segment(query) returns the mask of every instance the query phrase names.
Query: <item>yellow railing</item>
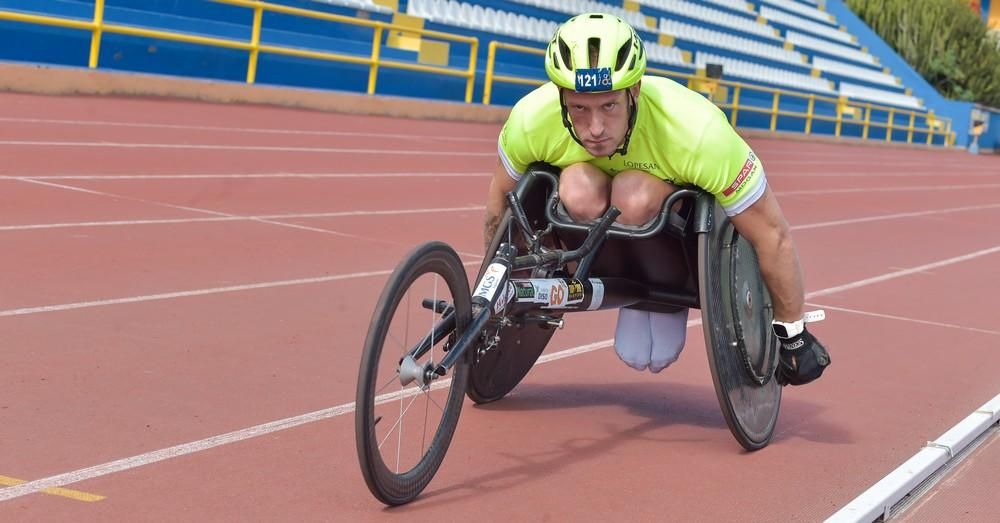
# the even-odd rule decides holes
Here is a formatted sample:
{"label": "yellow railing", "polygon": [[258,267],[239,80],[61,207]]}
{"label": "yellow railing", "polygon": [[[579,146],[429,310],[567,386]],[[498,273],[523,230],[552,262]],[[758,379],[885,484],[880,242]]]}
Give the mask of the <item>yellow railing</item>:
{"label": "yellow railing", "polygon": [[487,65],[485,75],[483,93],[483,104],[489,105],[492,91],[492,85],[494,81],[499,81],[510,83],[533,85],[539,85],[544,82],[533,80],[510,76],[495,75],[495,58],[497,49],[506,49],[542,56],[544,55],[544,50],[513,44],[495,41],[491,41],[488,47]]}
{"label": "yellow railing", "polygon": [[[906,143],[913,143],[915,133],[926,134],[926,144],[931,145],[935,137],[941,137],[944,144],[950,146],[954,144],[956,137],[950,119],[936,117],[933,112],[910,110],[869,103],[850,102],[846,99],[791,91],[730,81],[710,79],[701,76],[648,67],[647,74],[677,78],[686,81],[688,87],[714,96],[719,85],[731,87],[731,95],[726,93],[726,101],[713,100],[719,108],[730,109],[730,120],[733,127],[737,125],[740,111],[770,115],[769,127],[771,131],[777,130],[779,117],[792,117],[804,120],[804,134],[812,134],[815,121],[834,122],[834,136],[841,136],[845,125],[861,125],[861,138],[868,141],[871,127],[885,129],[885,141],[894,141],[895,131],[906,132]],[[529,54],[544,55],[544,51],[534,48],[507,44],[494,41],[489,44],[485,77],[483,103],[489,105],[494,82],[541,85],[544,81],[495,74],[496,51],[500,48]],[[741,96],[747,91],[771,93],[770,107],[741,104]],[[781,110],[783,96],[785,100],[798,98],[806,102],[806,112]],[[836,116],[817,114],[816,108],[817,102],[831,104]],[[886,112],[886,123],[872,121],[872,111]],[[896,125],[895,120],[898,115],[908,115],[908,125]],[[916,126],[918,115],[923,121],[924,127]]]}
{"label": "yellow railing", "polygon": [[[913,143],[915,133],[926,134],[926,145],[932,144],[935,137],[941,137],[944,145],[953,145],[955,137],[950,119],[936,117],[933,111],[910,110],[867,102],[854,102],[841,98],[797,92],[718,80],[717,84],[733,86],[733,102],[716,102],[720,108],[731,109],[731,124],[737,125],[739,111],[762,113],[770,115],[770,131],[776,131],[779,117],[792,117],[804,120],[805,125],[804,132],[811,135],[814,121],[822,121],[834,123],[834,135],[838,137],[843,134],[843,128],[848,125],[861,127],[861,139],[868,140],[871,128],[880,128],[885,130],[885,141],[893,141],[894,131],[906,131],[906,143]],[[771,108],[739,106],[739,96],[743,90],[752,90],[771,94]],[[781,110],[780,105],[782,98],[797,98],[806,101],[806,112]],[[816,114],[816,102],[827,103],[834,112],[834,116]],[[877,122],[872,120],[873,111],[880,111],[886,115],[886,122]],[[686,75],[690,88],[700,82],[704,82],[704,78]],[[908,115],[908,125],[895,125],[896,115]],[[923,122],[922,128],[916,125],[918,118]]]}
{"label": "yellow railing", "polygon": [[[0,10],[0,20],[4,20],[84,30],[92,33],[89,62],[89,68],[98,68],[102,33],[109,33],[127,35],[248,51],[249,55],[246,82],[252,84],[256,80],[258,57],[261,52],[329,61],[369,65],[368,94],[374,94],[379,67],[384,67],[466,78],[465,103],[471,103],[476,73],[476,59],[478,52],[478,39],[436,31],[421,29],[280,5],[257,0],[211,0],[215,2],[251,9],[254,13],[250,40],[242,40],[212,37],[108,23],[104,23],[104,12],[105,0],[95,0],[94,15],[92,21]],[[264,12],[270,12],[366,27],[373,29],[371,56],[363,57],[330,52],[308,50],[260,43]],[[380,59],[382,35],[390,30],[469,44],[469,56],[468,67],[460,69]]]}

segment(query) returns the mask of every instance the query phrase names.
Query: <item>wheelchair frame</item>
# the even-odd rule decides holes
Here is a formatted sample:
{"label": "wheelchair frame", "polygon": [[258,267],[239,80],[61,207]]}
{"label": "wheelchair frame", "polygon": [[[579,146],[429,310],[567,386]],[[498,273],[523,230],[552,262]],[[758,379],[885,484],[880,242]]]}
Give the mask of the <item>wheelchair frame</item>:
{"label": "wheelchair frame", "polygon": [[[590,225],[573,223],[558,216],[558,182],[555,174],[539,169],[529,169],[514,192],[507,194],[508,203],[525,241],[535,250],[539,249],[540,234],[534,234],[518,197],[538,178],[550,184],[553,192],[545,209],[546,217],[556,229],[583,231],[588,234],[579,249],[567,251],[556,250],[519,256],[511,238],[503,243],[487,267],[472,295],[473,321],[465,333],[449,347],[447,357],[436,366],[418,369],[412,364],[431,347],[431,340],[439,340],[452,333],[455,325],[445,304],[424,302],[424,306],[443,314],[443,322],[424,338],[401,362],[404,385],[416,380],[422,386],[446,374],[477,340],[490,321],[498,318],[502,324],[508,316],[525,316],[531,321],[547,323],[553,320],[545,315],[530,316],[532,312],[544,310],[565,312],[601,310],[624,307],[644,302],[689,308],[700,308],[700,298],[697,293],[666,287],[653,287],[625,278],[589,278],[590,269],[602,243],[609,237],[633,239],[652,238],[664,230],[680,239],[685,239],[685,227],[668,227],[671,207],[685,199],[696,200],[692,233],[697,234],[711,230],[711,196],[699,190],[681,189],[674,192],[665,200],[660,213],[643,228],[634,230],[613,225],[621,211],[611,205],[602,218]],[[526,269],[560,268],[573,261],[580,261],[573,277],[516,279],[508,276],[514,271]],[[689,266],[690,274],[698,274]]]}
{"label": "wheelchair frame", "polygon": [[[548,329],[562,326],[562,313],[637,306],[701,308],[712,377],[723,414],[733,435],[746,450],[762,449],[771,439],[780,403],[781,389],[772,378],[777,361],[777,346],[770,330],[771,299],[761,280],[754,250],[735,230],[728,218],[715,216],[722,209],[711,195],[698,189],[682,188],[669,195],[656,217],[640,228],[613,224],[621,212],[612,205],[600,219],[588,224],[576,223],[560,214],[557,175],[543,164],[531,166],[507,198],[509,209],[504,238],[495,236],[496,253],[480,270],[476,286],[470,293],[466,281],[453,276],[463,269],[453,249],[435,241],[416,249],[395,271],[381,298],[369,332],[358,385],[356,432],[359,457],[366,482],[375,497],[390,505],[407,503],[418,495],[434,475],[449,445],[462,405],[454,386],[472,389],[477,364],[502,342],[501,333],[525,330],[532,324]],[[367,411],[375,407],[374,376],[366,376],[382,349],[377,333],[384,332],[386,307],[395,308],[401,286],[408,286],[419,274],[421,255],[453,260],[447,268],[456,304],[424,299],[421,306],[441,316],[428,333],[395,363],[401,387],[415,383],[422,391],[429,390],[434,382],[454,371],[453,389],[434,439],[438,441],[411,471],[400,474],[387,471],[379,450],[370,446],[379,418]],[[590,276],[599,251],[609,238],[650,239],[666,234],[680,241],[687,270],[685,285],[652,285],[629,278],[613,276]],[[514,388],[534,363],[551,334],[529,340],[537,345],[511,367],[509,361],[501,384],[484,397],[468,394],[478,403],[497,400]],[[538,183],[548,183],[550,193],[544,206],[545,228],[533,228],[521,202]],[[555,231],[586,235],[577,249],[546,248],[542,240]],[[555,272],[574,262],[578,264],[572,276],[515,278],[516,271]],[[439,362],[416,362],[443,339],[445,355]],[[527,245],[527,253],[519,256],[517,242]],[[678,203],[684,207],[676,215],[672,210]],[[706,282],[705,272],[719,281]],[[515,238],[512,229],[517,225],[519,237]],[[488,366],[481,372],[497,372]]]}

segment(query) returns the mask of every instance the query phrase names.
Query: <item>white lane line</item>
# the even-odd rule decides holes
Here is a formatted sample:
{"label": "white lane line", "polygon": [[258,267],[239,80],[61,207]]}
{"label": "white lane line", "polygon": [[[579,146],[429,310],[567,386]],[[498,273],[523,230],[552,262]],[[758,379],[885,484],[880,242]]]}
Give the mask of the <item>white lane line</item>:
{"label": "white lane line", "polygon": [[148,200],[139,198],[123,196],[111,193],[83,189],[73,186],[51,182],[35,180],[18,180],[27,183],[38,184],[73,191],[81,191],[118,200],[139,202],[141,203],[211,215],[219,219],[238,220],[243,220],[314,232],[375,243],[391,245],[402,245],[402,243],[384,239],[347,233],[316,227],[279,221],[258,217],[247,217],[216,211]]}
{"label": "white lane line", "polygon": [[987,189],[1000,188],[1000,184],[968,184],[964,185],[911,186],[866,188],[852,188],[830,189],[777,191],[774,194],[781,196],[820,195],[850,193],[863,193],[908,192],[931,191],[936,192],[954,190]]}
{"label": "white lane line", "polygon": [[[0,502],[38,492],[54,486],[67,485],[107,475],[206,450],[223,445],[240,442],[252,438],[351,413],[355,411],[355,403],[351,402],[337,406],[262,424],[196,441],[109,462],[86,468],[33,481],[10,487],[0,489]],[[610,346],[610,340],[574,348],[550,355],[548,359],[540,358],[538,364],[595,350]],[[394,392],[378,396],[375,401],[379,404],[400,399],[400,392]],[[432,384],[432,389],[439,389],[450,385],[451,378],[446,378]],[[404,398],[420,393],[419,388],[414,387],[402,394]],[[569,355],[559,357],[564,352]]]}
{"label": "white lane line", "polygon": [[0,175],[0,179],[39,180],[84,180],[99,181],[106,180],[110,181],[119,180],[187,180],[191,179],[200,180],[223,179],[324,179],[389,178],[439,178],[444,177],[467,178],[475,178],[493,176],[488,172],[456,172],[452,173],[438,172],[376,172],[372,173],[279,173],[213,174],[133,174],[121,175],[99,174],[84,175],[80,174],[39,175],[23,176],[14,174]]}
{"label": "white lane line", "polygon": [[[925,271],[921,273],[923,274],[932,276],[936,274],[935,273],[931,271]],[[887,267],[890,269],[905,269],[905,267],[891,266]]]}
{"label": "white lane line", "polygon": [[[60,487],[86,480],[107,475],[171,458],[204,450],[228,443],[233,443],[311,422],[347,414],[354,411],[355,406],[353,402],[330,408],[280,420],[196,441],[138,455],[70,472],[32,481],[19,485],[0,489],[0,501],[7,500],[35,493],[47,488]],[[546,363],[612,346],[613,340],[604,340],[539,357],[539,363]],[[899,277],[896,272],[885,275],[810,293],[806,296],[825,295]],[[972,255],[966,255],[935,263],[940,266],[967,260]],[[701,317],[687,322],[688,327],[701,324]],[[993,250],[1000,250],[999,246]]]}
{"label": "white lane line", "polygon": [[0,317],[25,315],[49,312],[53,312],[130,303],[135,303],[225,293],[290,286],[331,282],[341,280],[387,275],[391,274],[391,270],[359,272],[317,277],[285,280],[191,290],[102,300],[4,310],[0,311]]}
{"label": "white lane line", "polygon": [[851,313],[861,315],[873,317],[897,320],[901,321],[956,329],[966,331],[990,334],[995,335],[1000,335],[1000,331],[991,330],[940,322],[931,321],[914,318],[886,314],[835,306],[825,304],[809,303],[808,306],[819,308]]}
{"label": "white lane line", "polygon": [[893,272],[818,291],[806,294],[806,299],[829,295],[866,286],[873,284],[905,276],[923,271],[942,267],[956,263],[966,261],[1000,252],[1000,245],[995,247],[984,249],[963,255],[903,270]]}
{"label": "white lane line", "polygon": [[[482,211],[483,206],[452,207],[446,208],[430,209],[368,211],[355,211],[261,215],[234,215],[134,198],[125,197],[97,191],[86,191],[93,194],[151,204],[216,215],[212,218],[178,218],[135,220],[120,220],[93,222],[73,222],[42,224],[29,224],[0,226],[0,231],[17,231],[21,230],[80,227],[123,226],[169,224],[244,220],[273,222],[269,220],[361,216],[389,215],[432,212],[449,212]],[[1000,208],[1000,204],[985,205],[940,209],[925,211],[872,216],[792,226],[791,230],[801,230],[905,218]],[[22,181],[40,183],[36,180],[26,179]],[[73,186],[62,186],[72,190]]]}
{"label": "white lane line", "polygon": [[103,196],[110,196],[108,193],[79,187],[55,183],[54,182],[31,179],[23,179],[14,177],[15,178],[8,178],[17,181],[61,189],[88,194]]}
{"label": "white lane line", "polygon": [[495,157],[497,152],[443,151],[388,149],[339,148],[311,147],[271,146],[256,146],[213,144],[184,144],[150,143],[102,142],[64,141],[32,141],[0,140],[0,146],[25,146],[60,147],[149,149],[208,150],[280,152],[351,154],[386,155],[448,156],[468,156]]}
{"label": "white lane line", "polygon": [[[21,484],[16,486],[0,489],[0,501],[7,500],[31,494],[58,485],[67,485],[210,449],[222,445],[240,442],[255,437],[292,428],[309,423],[349,414],[355,411],[355,401],[344,404],[235,431],[90,467]],[[543,364],[613,346],[613,340],[609,339],[559,351],[541,356],[535,364]],[[404,392],[390,392],[376,397],[376,404],[381,404],[420,394],[419,388],[414,387]],[[450,386],[451,378],[445,378],[432,384],[431,389],[435,390]],[[687,322],[688,327],[700,325],[700,318]]]}
{"label": "white lane line", "polygon": [[[130,201],[205,214],[223,218],[243,218],[237,215],[211,210],[148,200],[144,199],[124,196],[106,192],[83,189],[74,186],[38,180],[18,180],[27,183],[37,184],[72,191],[80,191],[117,200]],[[256,218],[249,218],[250,221],[297,229],[307,230],[342,237],[356,239],[369,239],[361,236],[301,225]]]}
{"label": "white lane line", "polygon": [[295,135],[364,137],[409,139],[415,141],[426,140],[441,141],[439,140],[474,142],[486,142],[495,143],[497,138],[484,138],[457,136],[427,135],[371,132],[339,131],[325,131],[270,128],[244,128],[216,126],[173,124],[121,122],[88,120],[50,119],[0,117],[0,122],[31,123],[110,127],[165,129],[232,132],[239,133]]}
{"label": "white lane line", "polygon": [[[32,314],[128,303],[133,303],[238,291],[259,289],[306,283],[318,283],[361,276],[340,275],[291,280],[284,280],[226,287],[193,290],[102,300],[4,310],[0,310],[0,317]],[[1000,250],[999,246],[957,257],[913,268],[896,271],[843,286],[807,294],[806,299],[863,286],[940,267],[994,253]],[[370,275],[389,274],[383,271],[372,273],[353,273],[360,275]],[[852,223],[851,221],[841,221],[837,224]]]}
{"label": "white lane line", "polygon": [[[391,178],[446,177],[467,178],[492,176],[491,172],[381,172],[359,173],[302,173],[280,172],[278,173],[186,173],[168,174],[159,173],[139,174],[61,174],[39,175],[0,174],[0,179],[49,180],[167,180],[216,179],[318,179]],[[831,192],[890,192],[920,190],[934,191],[961,190],[982,188],[986,189],[1000,187],[1000,184],[967,184],[965,185],[951,185],[929,186],[830,189],[781,191],[775,193],[783,195],[825,194]],[[781,174],[776,175],[785,178],[827,176],[824,174]],[[836,176],[867,177],[876,173],[843,173]],[[996,177],[995,173],[967,173],[960,176],[987,176]],[[927,176],[941,176],[940,171],[928,172]],[[882,174],[887,177],[894,174]]]}
{"label": "white lane line", "polygon": [[[76,180],[99,181],[145,180],[210,180],[221,179],[225,180],[282,179],[361,179],[406,178],[476,178],[492,176],[489,172],[373,172],[369,173],[260,173],[176,174],[75,174],[33,175],[0,174],[0,179],[35,180]],[[964,190],[1000,188],[1000,184],[986,184],[938,185],[856,188],[774,191],[779,196],[820,195],[838,193],[881,193]]]}
{"label": "white lane line", "polygon": [[385,216],[463,212],[479,212],[485,210],[483,206],[428,208],[388,210],[367,210],[315,213],[303,213],[242,216],[238,215],[192,218],[105,221],[97,222],[75,222],[0,226],[0,231],[14,231],[61,228],[145,225],[199,223],[206,222],[246,221],[318,218]]}
{"label": "white lane line", "polygon": [[[828,518],[825,523],[872,522],[878,520],[889,520],[894,506],[917,488],[925,480],[951,462],[965,458],[962,452],[971,446],[983,433],[1000,423],[1000,395],[997,395],[944,433],[936,440],[930,441],[908,460]],[[988,504],[990,500],[981,501]]]}
{"label": "white lane line", "polygon": [[[814,165],[829,166],[834,164],[839,168],[846,166],[872,167],[873,163],[879,160],[877,158],[873,158],[863,161],[835,161],[832,157],[809,160],[796,159],[797,154],[787,159],[781,158],[777,160],[769,157],[763,157],[765,164],[769,161],[772,163],[806,165]],[[890,160],[885,163],[886,167],[894,169],[909,167],[928,167],[928,161],[910,161]],[[949,166],[949,168],[974,168],[974,164],[967,164],[963,166]]]}
{"label": "white lane line", "polygon": [[[36,180],[19,180],[24,182],[44,185],[67,190],[78,190],[118,200],[132,201],[175,209],[179,209],[204,214],[208,214],[220,219],[235,220],[243,220],[274,225],[282,227],[303,230],[380,244],[401,246],[405,244],[400,242],[367,236],[340,232],[334,230],[286,222],[255,216],[248,217],[210,210],[166,203],[125,196],[104,192],[88,190],[68,185]],[[456,251],[460,254],[475,257],[482,257],[477,254],[471,254],[461,251]]]}
{"label": "white lane line", "polygon": [[[798,172],[786,174],[784,166],[780,165],[772,166],[772,170],[767,173],[767,178],[813,178],[832,177],[836,178],[853,177],[875,178],[884,177],[900,177],[904,178],[921,177],[932,177],[936,179],[974,177],[987,177],[995,179],[998,174],[981,168],[970,168],[969,172],[942,172],[938,170],[897,172],[887,171],[861,171],[802,173]],[[892,169],[894,165],[887,165],[887,169]]]}
{"label": "white lane line", "polygon": [[812,224],[803,224],[790,227],[793,230],[804,230],[868,222],[896,219],[928,216],[960,212],[984,210],[1000,208],[1000,204],[988,204],[982,205],[970,206],[914,212],[881,215],[823,222]]}
{"label": "white lane line", "polygon": [[[317,277],[273,281],[267,282],[181,291],[92,301],[14,309],[0,310],[0,317],[19,316],[34,314],[131,303],[137,303],[245,291],[300,285],[313,284],[377,276],[385,276],[391,274],[393,270],[378,270]],[[481,260],[464,262],[465,266],[480,264]]]}

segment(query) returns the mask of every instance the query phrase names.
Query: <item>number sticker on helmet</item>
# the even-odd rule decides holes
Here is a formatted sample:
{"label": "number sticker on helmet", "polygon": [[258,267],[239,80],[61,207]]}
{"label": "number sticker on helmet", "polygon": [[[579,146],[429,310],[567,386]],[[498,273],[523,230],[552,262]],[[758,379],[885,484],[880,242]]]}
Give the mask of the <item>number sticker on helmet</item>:
{"label": "number sticker on helmet", "polygon": [[599,68],[585,69],[581,68],[576,70],[576,74],[575,91],[580,92],[605,91],[613,90],[612,85],[611,72],[610,68]]}

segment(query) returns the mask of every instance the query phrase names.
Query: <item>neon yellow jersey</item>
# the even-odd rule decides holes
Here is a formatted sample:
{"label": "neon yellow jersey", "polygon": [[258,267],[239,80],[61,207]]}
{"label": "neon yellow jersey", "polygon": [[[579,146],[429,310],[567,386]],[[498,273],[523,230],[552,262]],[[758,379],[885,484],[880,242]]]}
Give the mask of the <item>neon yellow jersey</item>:
{"label": "neon yellow jersey", "polygon": [[508,173],[518,180],[530,163],[545,162],[561,169],[578,162],[588,162],[612,176],[626,170],[642,170],[675,185],[692,185],[714,194],[730,217],[740,213],[757,200],[764,192],[766,181],[761,161],[730,125],[724,113],[703,96],[667,78],[644,75],[638,99],[638,112],[626,155],[616,154],[611,157],[594,157],[575,141],[563,125],[558,89],[550,82],[529,93],[514,106],[500,135],[498,146],[500,157]]}

